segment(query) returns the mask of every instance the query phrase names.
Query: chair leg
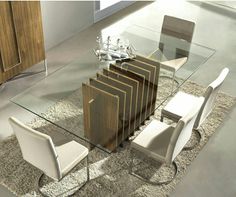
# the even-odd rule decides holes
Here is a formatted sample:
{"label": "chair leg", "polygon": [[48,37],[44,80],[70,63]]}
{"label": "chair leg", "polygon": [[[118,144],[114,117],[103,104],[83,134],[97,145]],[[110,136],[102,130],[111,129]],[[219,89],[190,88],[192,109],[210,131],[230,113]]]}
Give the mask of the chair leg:
{"label": "chair leg", "polygon": [[163,122],[164,118],[163,114],[162,116],[161,114],[160,121]]}
{"label": "chair leg", "polygon": [[44,62],[45,74],[47,77],[48,73],[48,70],[47,59],[44,60]]}
{"label": "chair leg", "polygon": [[1,83],[3,84],[0,84],[0,91],[4,89],[5,87],[5,83]]}
{"label": "chair leg", "polygon": [[159,78],[165,78],[173,80],[172,81],[171,94],[172,95],[173,94],[174,86],[175,82],[179,87],[179,83],[175,77],[175,73],[174,71],[172,77],[167,75],[159,75]]}
{"label": "chair leg", "polygon": [[198,129],[193,129],[193,131],[197,134],[198,138],[197,136],[197,140],[192,146],[184,147],[183,150],[185,151],[192,150],[197,147],[200,143],[202,136]]}
{"label": "chair leg", "polygon": [[[74,196],[74,194],[84,187],[86,183],[90,180],[89,165],[88,155],[87,154],[86,161],[87,176],[87,180],[76,190],[71,194],[67,196]],[[41,187],[41,182],[43,178],[45,175],[46,174],[42,173],[39,178],[37,184],[37,189],[40,194],[44,197],[50,197],[46,194],[42,192],[44,191],[41,190],[42,185]],[[59,195],[59,196],[66,193],[67,192],[64,192]]]}
{"label": "chair leg", "polygon": [[87,155],[86,161],[87,175],[87,183],[90,179],[89,166],[89,160]]}
{"label": "chair leg", "polygon": [[130,153],[131,161],[129,167],[129,173],[132,174],[133,162],[133,158],[134,156],[131,149]]}
{"label": "chair leg", "polygon": [[[167,75],[159,75],[159,78],[165,78],[173,80],[173,75],[172,77]],[[174,78],[174,82],[177,84],[179,84],[179,82],[175,79],[177,78]]]}
{"label": "chair leg", "polygon": [[129,174],[130,174],[143,181],[149,184],[156,185],[166,185],[173,181],[173,180],[176,176],[178,172],[178,167],[175,161],[172,162],[172,164],[174,167],[175,171],[173,177],[172,176],[169,180],[163,181],[161,181],[153,182],[139,175],[132,171],[133,165],[133,155],[131,150],[131,160],[129,168]]}
{"label": "chair leg", "polygon": [[46,174],[42,173],[39,178],[37,184],[37,189],[40,194],[44,197],[48,197],[49,196],[42,192],[41,188],[40,190],[41,187],[41,182],[42,180],[45,175]]}
{"label": "chair leg", "polygon": [[[175,80],[176,82],[175,76],[175,72],[173,72],[172,81],[171,94],[172,95],[173,94],[174,86]],[[177,81],[177,83],[178,83],[178,82]]]}

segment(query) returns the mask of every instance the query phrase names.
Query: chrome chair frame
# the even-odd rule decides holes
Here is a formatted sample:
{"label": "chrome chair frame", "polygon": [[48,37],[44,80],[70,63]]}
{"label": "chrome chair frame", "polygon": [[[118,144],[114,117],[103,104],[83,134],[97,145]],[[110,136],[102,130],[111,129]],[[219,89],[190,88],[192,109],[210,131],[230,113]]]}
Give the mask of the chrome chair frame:
{"label": "chrome chair frame", "polygon": [[[71,194],[68,196],[72,196],[74,195],[88,183],[90,179],[89,167],[89,163],[88,154],[82,161],[86,159],[87,179],[80,187]],[[36,187],[37,187],[38,192],[44,197],[49,197],[48,195],[44,193],[41,189],[42,186],[41,183],[44,177],[45,176],[46,176],[43,172],[39,177],[37,183]],[[70,170],[60,181],[63,179],[77,167],[76,165],[75,167]],[[59,195],[59,196],[64,194],[70,191],[66,191],[60,194]],[[74,189],[73,187],[72,189]]]}

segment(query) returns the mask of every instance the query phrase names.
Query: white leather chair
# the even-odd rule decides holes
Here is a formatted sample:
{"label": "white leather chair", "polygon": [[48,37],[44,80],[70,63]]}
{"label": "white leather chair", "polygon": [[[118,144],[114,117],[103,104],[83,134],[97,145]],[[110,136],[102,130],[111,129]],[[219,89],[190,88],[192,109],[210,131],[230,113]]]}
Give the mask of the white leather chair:
{"label": "white leather chair", "polygon": [[44,175],[44,174],[57,181],[59,181],[64,177],[81,161],[86,158],[87,166],[87,180],[79,189],[86,184],[87,181],[89,181],[89,177],[88,154],[89,152],[87,148],[80,144],[74,141],[68,142],[59,146],[54,146],[53,142],[50,136],[35,130],[25,125],[15,118],[9,118],[9,122],[13,129],[19,143],[24,160],[25,160],[43,172],[38,181],[38,190],[43,196],[47,196],[40,189],[40,183]]}
{"label": "white leather chair", "polygon": [[140,176],[132,171],[133,165],[133,157],[132,150],[134,149],[146,156],[151,158],[164,164],[170,165],[174,165],[175,169],[175,174],[176,176],[178,170],[176,164],[174,160],[181,151],[190,138],[191,136],[193,125],[204,99],[203,97],[199,97],[196,104],[193,108],[189,110],[188,114],[180,119],[175,127],[171,126],[167,124],[154,119],[131,143],[131,162],[129,172],[133,175],[152,184],[156,184],[158,185],[163,184],[167,184],[172,181],[175,176],[173,178],[165,181],[152,182]]}
{"label": "white leather chair", "polygon": [[[171,94],[173,91],[174,81],[179,82],[175,79],[175,75],[178,70],[187,62],[188,58],[188,53],[192,39],[194,31],[195,23],[193,22],[178,18],[171,16],[165,15],[164,18],[161,31],[160,43],[159,48],[162,54],[162,60],[164,56],[166,60],[167,61],[162,61],[161,64],[161,68],[162,68],[169,71],[173,73],[172,89]],[[169,36],[174,37],[181,39],[181,43],[174,41],[170,40],[172,39],[167,37]],[[179,45],[180,45],[185,49],[180,51],[181,56],[179,58],[178,50]],[[168,50],[172,50],[170,51],[176,50],[176,54],[171,53],[170,55],[168,51]],[[169,47],[167,43],[171,43]],[[161,44],[165,42],[165,45]],[[167,49],[170,48],[172,49]]]}
{"label": "white leather chair", "polygon": [[[167,118],[172,120],[176,122],[188,113],[189,109],[198,101],[198,97],[180,91],[172,98],[162,110],[161,113],[161,121],[163,121],[163,118]],[[229,71],[229,69],[228,68],[224,68],[221,72],[219,76],[208,86],[203,96],[204,96],[204,102],[202,105],[198,115],[194,124],[194,131],[196,131],[200,137],[199,140],[201,139],[201,135],[199,131],[201,125],[211,112],[214,106],[214,102],[218,92],[221,86]],[[190,149],[194,147],[194,146],[190,148]]]}

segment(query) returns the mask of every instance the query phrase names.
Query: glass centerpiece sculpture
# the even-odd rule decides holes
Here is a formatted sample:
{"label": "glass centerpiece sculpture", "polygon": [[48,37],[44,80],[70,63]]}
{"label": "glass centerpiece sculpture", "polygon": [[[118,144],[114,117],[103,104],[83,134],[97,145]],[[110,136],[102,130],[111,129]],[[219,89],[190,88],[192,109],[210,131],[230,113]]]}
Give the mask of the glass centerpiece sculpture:
{"label": "glass centerpiece sculpture", "polygon": [[130,44],[128,40],[123,40],[119,38],[115,39],[112,40],[110,36],[109,35],[105,41],[103,41],[101,37],[97,37],[98,48],[94,49],[95,56],[96,55],[100,61],[110,61],[126,59],[130,59],[135,58],[134,50],[135,52],[136,50],[133,45]]}

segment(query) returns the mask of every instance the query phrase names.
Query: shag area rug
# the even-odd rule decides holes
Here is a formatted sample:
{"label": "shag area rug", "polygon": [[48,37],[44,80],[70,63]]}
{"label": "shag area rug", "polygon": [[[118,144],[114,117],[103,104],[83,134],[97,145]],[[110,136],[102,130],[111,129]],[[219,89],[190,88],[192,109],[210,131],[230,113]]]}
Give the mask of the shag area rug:
{"label": "shag area rug", "polygon": [[[130,142],[125,142],[123,148],[118,148],[117,153],[108,154],[96,148],[89,153],[90,169],[90,176],[91,180],[79,191],[74,196],[99,196],[103,197],[112,196],[133,196],[137,197],[146,196],[169,196],[176,186],[183,178],[188,167],[220,125],[235,103],[236,99],[223,93],[219,93],[216,100],[214,109],[203,125],[204,129],[203,137],[199,145],[194,149],[190,151],[183,151],[177,156],[176,161],[179,170],[177,175],[173,181],[167,185],[155,186],[142,181],[134,176],[128,173],[130,158]],[[41,171],[37,169],[23,160],[18,143],[14,135],[0,143],[0,184],[6,187],[12,192],[18,196],[40,196],[36,188],[36,184]],[[54,106],[49,109],[45,115],[51,119],[60,121],[72,129],[78,130],[83,128],[77,126],[82,124],[78,117],[82,115],[82,107],[78,97],[81,92],[76,92],[66,99],[59,102]],[[43,190],[52,196],[68,196],[68,193],[60,194],[68,190],[72,191],[74,189],[86,179],[86,172],[85,163],[81,162],[74,171],[64,178],[61,182],[57,183],[46,177],[43,183]],[[173,170],[165,166],[159,169],[160,165],[145,159],[141,161],[137,155],[134,160],[134,170],[153,181],[160,179],[165,179],[172,175]],[[81,140],[77,139],[73,136],[41,119],[37,118],[28,125],[34,128],[53,136],[60,133],[79,142],[84,144]],[[193,94],[197,96],[202,95],[205,89],[198,84],[188,81],[181,89],[182,91]],[[159,95],[164,95],[169,87],[162,83],[159,88]],[[141,127],[139,131],[135,132],[135,136],[142,131],[151,120],[149,120]],[[160,113],[158,109],[155,114],[151,119],[155,118],[159,119]],[[53,137],[55,144],[57,139]]]}

